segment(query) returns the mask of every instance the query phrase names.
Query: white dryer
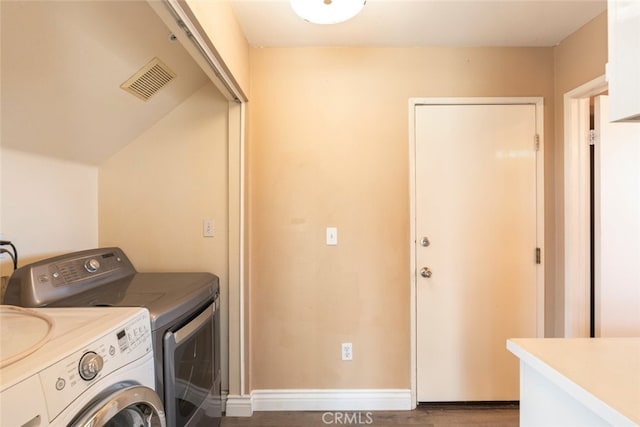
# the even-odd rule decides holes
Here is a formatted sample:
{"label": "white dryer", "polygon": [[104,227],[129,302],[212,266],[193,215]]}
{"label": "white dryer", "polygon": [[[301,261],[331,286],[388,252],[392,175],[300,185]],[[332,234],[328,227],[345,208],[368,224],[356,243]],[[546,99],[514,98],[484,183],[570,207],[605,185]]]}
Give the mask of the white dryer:
{"label": "white dryer", "polygon": [[9,427],[64,426],[165,426],[165,415],[159,396],[154,392],[155,380],[149,312],[145,309],[118,307],[24,309],[10,306],[0,306],[0,425]]}

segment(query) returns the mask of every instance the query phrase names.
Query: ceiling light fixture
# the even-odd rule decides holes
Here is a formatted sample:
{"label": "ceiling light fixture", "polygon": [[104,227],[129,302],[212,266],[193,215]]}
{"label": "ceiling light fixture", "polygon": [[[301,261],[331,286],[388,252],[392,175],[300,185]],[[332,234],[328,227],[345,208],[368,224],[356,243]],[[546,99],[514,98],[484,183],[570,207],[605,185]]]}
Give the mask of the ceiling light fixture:
{"label": "ceiling light fixture", "polygon": [[363,8],[367,0],[290,0],[291,6],[297,15],[309,22],[317,24],[335,24],[346,21],[356,16]]}

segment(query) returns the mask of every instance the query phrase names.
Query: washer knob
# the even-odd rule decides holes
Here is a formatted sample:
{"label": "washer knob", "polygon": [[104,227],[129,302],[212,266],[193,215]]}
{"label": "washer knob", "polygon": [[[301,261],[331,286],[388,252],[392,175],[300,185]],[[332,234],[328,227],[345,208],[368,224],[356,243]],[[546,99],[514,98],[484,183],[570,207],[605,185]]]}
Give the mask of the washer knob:
{"label": "washer knob", "polygon": [[92,258],[85,261],[84,266],[87,271],[91,273],[93,273],[97,271],[100,267],[100,263],[97,259],[93,258]]}
{"label": "washer knob", "polygon": [[95,352],[86,352],[81,358],[79,364],[79,373],[81,378],[87,381],[94,379],[102,369],[104,364],[103,358]]}

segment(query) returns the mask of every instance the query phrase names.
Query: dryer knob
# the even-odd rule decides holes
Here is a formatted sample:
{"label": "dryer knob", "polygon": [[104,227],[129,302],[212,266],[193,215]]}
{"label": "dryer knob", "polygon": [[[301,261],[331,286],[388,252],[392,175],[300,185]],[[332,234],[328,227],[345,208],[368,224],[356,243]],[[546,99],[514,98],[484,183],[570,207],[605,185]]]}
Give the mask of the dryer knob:
{"label": "dryer knob", "polygon": [[93,258],[87,260],[84,264],[84,266],[87,272],[92,273],[96,272],[100,267],[100,263],[97,259]]}
{"label": "dryer knob", "polygon": [[102,369],[104,364],[103,358],[95,352],[87,352],[81,357],[79,364],[79,373],[82,379],[89,381],[95,378]]}

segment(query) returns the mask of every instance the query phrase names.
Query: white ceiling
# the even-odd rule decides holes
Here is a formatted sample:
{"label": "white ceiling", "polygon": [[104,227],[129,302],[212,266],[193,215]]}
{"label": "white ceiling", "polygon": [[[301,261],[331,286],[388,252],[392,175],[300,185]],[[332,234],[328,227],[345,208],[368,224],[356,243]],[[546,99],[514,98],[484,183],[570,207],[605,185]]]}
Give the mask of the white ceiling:
{"label": "white ceiling", "polygon": [[236,15],[251,47],[333,46],[553,46],[607,9],[605,0],[415,0],[368,0],[362,13],[350,21],[330,26],[311,24],[295,16],[287,0],[231,0]]}

